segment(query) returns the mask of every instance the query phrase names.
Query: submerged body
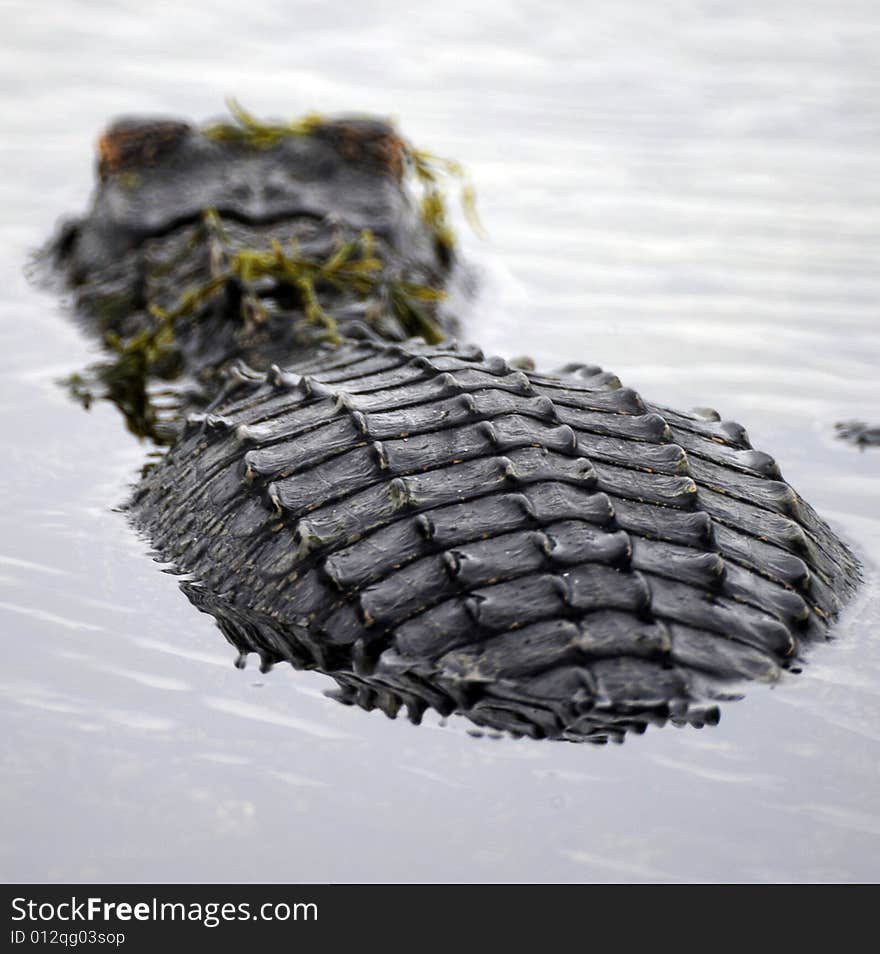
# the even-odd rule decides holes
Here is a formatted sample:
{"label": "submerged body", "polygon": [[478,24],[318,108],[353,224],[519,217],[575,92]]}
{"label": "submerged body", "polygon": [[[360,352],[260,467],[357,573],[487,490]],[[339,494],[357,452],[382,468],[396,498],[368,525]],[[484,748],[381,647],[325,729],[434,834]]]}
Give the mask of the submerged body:
{"label": "submerged body", "polygon": [[539,737],[603,739],[668,718],[702,725],[732,679],[774,680],[811,640],[822,637],[851,587],[854,567],[845,549],[737,426],[657,409],[594,368],[569,377],[527,374],[469,348],[350,343],[248,383],[210,415],[195,415],[175,448],[139,485],[133,515],[161,554],[195,578],[184,586],[191,601],[217,618],[225,635],[243,652],[258,652],[266,665],[283,660],[333,674],[351,700],[395,714],[402,704],[416,720],[426,707],[464,713],[478,724]]}
{"label": "submerged body", "polygon": [[[572,367],[553,375],[522,371],[449,339],[450,317],[418,312],[443,341],[405,340],[408,311],[387,311],[387,283],[356,296],[329,281],[322,315],[333,318],[333,346],[308,338],[309,298],[286,269],[302,300],[286,298],[279,270],[260,274],[270,285],[252,286],[234,268],[234,295],[219,258],[241,261],[226,233],[221,247],[203,242],[200,257],[172,256],[157,287],[172,288],[186,274],[215,279],[214,289],[174,322],[177,364],[200,383],[202,397],[181,409],[172,448],[137,486],[129,512],[161,556],[188,576],[184,591],[241,652],[324,672],[338,681],[341,700],[419,719],[426,708],[463,713],[476,724],[536,737],[603,741],[656,722],[701,724],[717,719],[716,703],[740,680],[774,681],[811,641],[822,638],[859,578],[847,548],[782,478],[772,458],[751,448],[743,428],[707,413],[697,417],[655,407],[596,367]],[[319,221],[309,207],[310,240],[320,247],[334,231],[349,237],[365,227],[378,233],[383,271],[442,285],[450,257],[409,212],[396,162],[363,170],[363,156],[353,156],[354,171],[340,177],[325,165],[323,201],[340,213]],[[68,236],[64,255],[75,263],[83,304],[94,309],[94,289],[104,287],[116,230],[152,215],[112,264],[124,293],[109,322],[128,321],[130,334],[142,333],[150,297],[142,292],[156,265],[144,249],[168,246],[206,210],[201,198],[181,221],[158,201],[136,201],[108,227],[99,189],[95,213]],[[283,201],[272,215],[225,203],[225,216],[252,241],[301,232],[303,202]],[[193,140],[226,173],[212,197],[235,181],[260,181],[285,157],[237,143],[223,164],[223,148]],[[249,364],[224,384],[219,370],[242,354]],[[355,180],[363,194],[355,221],[345,194]],[[137,273],[142,297],[136,308],[126,296]],[[177,153],[174,169],[186,180],[187,156]]]}

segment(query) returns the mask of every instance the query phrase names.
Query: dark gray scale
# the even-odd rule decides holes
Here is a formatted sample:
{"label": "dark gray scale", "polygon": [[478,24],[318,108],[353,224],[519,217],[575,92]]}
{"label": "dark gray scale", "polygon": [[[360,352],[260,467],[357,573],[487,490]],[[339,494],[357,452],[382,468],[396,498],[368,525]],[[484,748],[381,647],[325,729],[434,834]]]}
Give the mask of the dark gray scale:
{"label": "dark gray scale", "polygon": [[557,618],[537,623],[488,638],[478,648],[453,651],[441,658],[440,662],[447,676],[468,683],[491,683],[501,679],[511,679],[530,675],[571,663],[587,666],[590,660],[626,656],[663,659],[669,655],[672,646],[667,626],[660,621],[635,621],[628,615],[619,611],[601,610],[576,619]]}
{"label": "dark gray scale", "polygon": [[373,351],[358,357],[356,361],[331,367],[319,364],[310,372],[315,378],[325,384],[341,387],[372,378],[381,373],[387,381],[389,372],[402,373],[402,368],[407,368],[412,372],[412,358],[391,352],[378,352]]}
{"label": "dark gray scale", "polygon": [[527,447],[513,450],[503,455],[461,462],[453,471],[451,467],[393,478],[389,486],[390,496],[397,507],[424,510],[481,495],[492,490],[511,489],[542,481],[557,480],[591,488],[596,487],[596,474],[588,460],[581,457],[575,458],[540,448]]}
{"label": "dark gray scale", "polygon": [[707,639],[704,631],[679,623],[669,623],[668,630],[671,640],[670,661],[717,678],[734,680],[745,679],[773,682],[781,676],[781,667],[773,657],[760,650],[738,641],[727,639]]}
{"label": "dark gray scale", "polygon": [[577,621],[559,618],[533,624],[486,639],[478,647],[451,651],[438,660],[446,676],[472,686],[495,683],[500,680],[532,676],[538,672],[576,662],[581,656],[580,645],[581,631]]}
{"label": "dark gray scale", "polygon": [[603,412],[560,403],[553,401],[559,419],[579,431],[654,444],[671,443],[672,433],[663,417],[655,412],[633,415],[613,415]]}
{"label": "dark gray scale", "polygon": [[551,384],[545,379],[538,388],[539,392],[551,398],[555,403],[587,411],[597,411],[609,414],[638,416],[647,413],[647,408],[638,394],[630,388],[621,388],[613,390],[581,388],[575,389],[567,381]]}
{"label": "dark gray scale", "polygon": [[[504,414],[517,414],[543,423],[562,424],[556,416],[552,403],[545,398],[524,396],[509,392],[488,389],[471,393],[458,394],[453,397],[424,404],[416,404],[384,411],[374,410],[364,414],[366,431],[376,439],[387,439],[393,437],[408,437],[415,433],[429,433],[464,422],[482,420],[490,421]],[[357,399],[349,398],[350,407],[358,409]]]}
{"label": "dark gray scale", "polygon": [[614,512],[618,525],[632,534],[645,538],[679,544],[693,548],[700,552],[711,549],[716,542],[716,526],[709,515],[704,510],[688,511],[676,510],[641,501],[617,498],[614,503]]}
{"label": "dark gray scale", "polygon": [[737,450],[752,450],[745,428],[739,423],[721,420],[716,411],[702,415],[691,415],[656,406],[652,408],[663,417],[671,430],[682,431],[711,440]]}
{"label": "dark gray scale", "polygon": [[594,463],[598,486],[610,494],[630,500],[683,510],[693,510],[697,508],[697,485],[690,476],[668,476],[664,474],[651,474],[618,467],[604,463]]}
{"label": "dark gray scale", "polygon": [[697,434],[679,427],[670,427],[670,437],[688,453],[689,457],[697,460],[701,459],[744,473],[780,481],[782,476],[776,461],[769,455],[757,450],[732,447],[728,444],[701,434]]}
{"label": "dark gray scale", "polygon": [[[674,443],[649,443],[643,440],[633,440],[616,437],[606,437],[592,433],[584,436],[584,451],[596,463],[670,476],[689,476],[689,458],[682,447]],[[583,432],[575,427],[574,432],[580,436]]]}
{"label": "dark gray scale", "polygon": [[[246,451],[244,456],[245,472],[247,477],[264,476],[284,477],[303,469],[314,467],[316,462],[315,448],[301,434],[296,438],[289,437],[278,442],[257,441],[257,448]],[[355,422],[347,417],[334,416],[315,429],[314,438],[320,442],[321,451],[318,459],[324,461],[366,443]]]}
{"label": "dark gray scale", "polygon": [[234,427],[237,438],[253,447],[262,447],[276,443],[341,420],[339,402],[312,401],[309,403],[303,402],[291,408],[289,399],[282,412],[272,417],[264,417],[257,414],[249,415],[251,423],[244,422],[245,412],[229,416]]}
{"label": "dark gray scale", "polygon": [[716,492],[707,487],[700,487],[699,492],[699,503],[716,523],[749,536],[758,542],[766,542],[783,551],[803,559],[812,572],[833,586],[837,584],[838,578],[847,576],[846,570],[839,571],[839,557],[830,557],[812,538],[797,520],[736,497]]}

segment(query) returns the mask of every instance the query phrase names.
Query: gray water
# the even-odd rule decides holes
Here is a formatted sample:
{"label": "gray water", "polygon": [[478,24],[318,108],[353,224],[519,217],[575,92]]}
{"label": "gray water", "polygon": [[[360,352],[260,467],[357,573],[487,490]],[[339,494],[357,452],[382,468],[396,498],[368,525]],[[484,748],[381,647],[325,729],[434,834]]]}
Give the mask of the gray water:
{"label": "gray water", "polygon": [[[0,873],[3,880],[367,881],[796,881],[877,880],[880,857],[880,450],[861,452],[834,439],[835,420],[880,417],[880,9],[875,0],[527,2],[334,4],[254,0],[206,4],[1,0],[0,432],[3,446],[0,570],[2,759]],[[127,434],[112,406],[83,412],[54,382],[95,358],[54,295],[27,284],[22,268],[62,213],[81,210],[90,191],[92,143],[108,117],[155,110],[200,119],[220,113],[229,92],[260,114],[294,116],[311,109],[393,114],[414,142],[465,162],[476,183],[488,242],[462,235],[484,289],[466,335],[505,355],[531,354],[547,367],[575,359],[601,363],[656,402],[685,407],[710,405],[747,425],[754,445],[774,452],[788,480],[852,543],[866,563],[866,586],[829,645],[816,649],[803,673],[727,706],[716,729],[656,729],[605,748],[472,737],[462,720],[427,719],[422,728],[338,705],[322,695],[330,680],[283,666],[266,675],[233,669],[233,654],[208,617],[197,614],[117,511],[149,449]]]}

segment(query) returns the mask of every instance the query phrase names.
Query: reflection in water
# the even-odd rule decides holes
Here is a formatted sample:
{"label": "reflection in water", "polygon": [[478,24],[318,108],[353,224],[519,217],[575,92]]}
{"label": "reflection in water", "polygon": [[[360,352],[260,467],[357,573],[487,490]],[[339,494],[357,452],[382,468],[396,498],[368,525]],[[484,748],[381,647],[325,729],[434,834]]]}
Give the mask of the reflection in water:
{"label": "reflection in water", "polygon": [[[122,413],[128,431],[138,438],[147,438],[160,447],[173,442],[176,431],[175,421],[163,422],[161,410],[168,405],[158,402],[163,398],[176,398],[174,391],[151,392],[149,388],[150,379],[143,361],[131,355],[121,354],[114,360],[95,362],[82,371],[74,373],[57,382],[69,392],[70,397],[88,411],[97,400],[109,401]],[[175,408],[174,419],[179,413],[179,408]]]}
{"label": "reflection in water", "polygon": [[[131,514],[164,559],[191,577],[182,588],[240,651],[334,676],[340,701],[420,721],[425,709],[464,714],[478,725],[533,737],[602,742],[666,722],[701,726],[718,721],[717,701],[732,698],[731,685],[745,679],[774,682],[809,642],[821,639],[859,578],[847,548],[782,479],[774,459],[752,448],[742,428],[707,410],[688,416],[650,405],[596,366],[571,365],[556,375],[529,373],[447,339],[454,322],[442,305],[455,252],[431,162],[380,121],[355,120],[267,126],[244,114],[242,135],[222,125],[199,130],[182,123],[128,120],[113,125],[99,143],[101,179],[90,215],[66,226],[55,246],[86,324],[102,334],[112,357],[67,383],[87,407],[97,393],[118,405],[131,431],[173,447],[135,491]],[[151,390],[157,378],[187,382],[159,412]],[[426,188],[417,214],[401,184],[408,168]]]}

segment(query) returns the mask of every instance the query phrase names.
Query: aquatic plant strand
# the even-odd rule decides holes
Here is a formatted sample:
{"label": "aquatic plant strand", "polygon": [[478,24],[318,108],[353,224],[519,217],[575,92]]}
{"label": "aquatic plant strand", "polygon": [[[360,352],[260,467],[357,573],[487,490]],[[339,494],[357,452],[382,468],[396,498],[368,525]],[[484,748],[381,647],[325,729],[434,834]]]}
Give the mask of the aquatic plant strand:
{"label": "aquatic plant strand", "polygon": [[[458,162],[415,147],[401,137],[405,167],[418,190],[420,214],[437,242],[450,253],[455,248],[455,236],[449,222],[445,183],[448,179],[456,181],[460,184],[460,202],[465,218],[476,235],[483,237],[485,232],[476,210],[476,193],[462,165]],[[271,122],[257,119],[235,99],[230,97],[226,102],[234,122],[213,123],[203,128],[202,133],[208,138],[223,142],[236,142],[259,149],[272,148],[285,138],[309,135],[328,121],[320,113],[309,113],[302,117],[288,122]]]}

